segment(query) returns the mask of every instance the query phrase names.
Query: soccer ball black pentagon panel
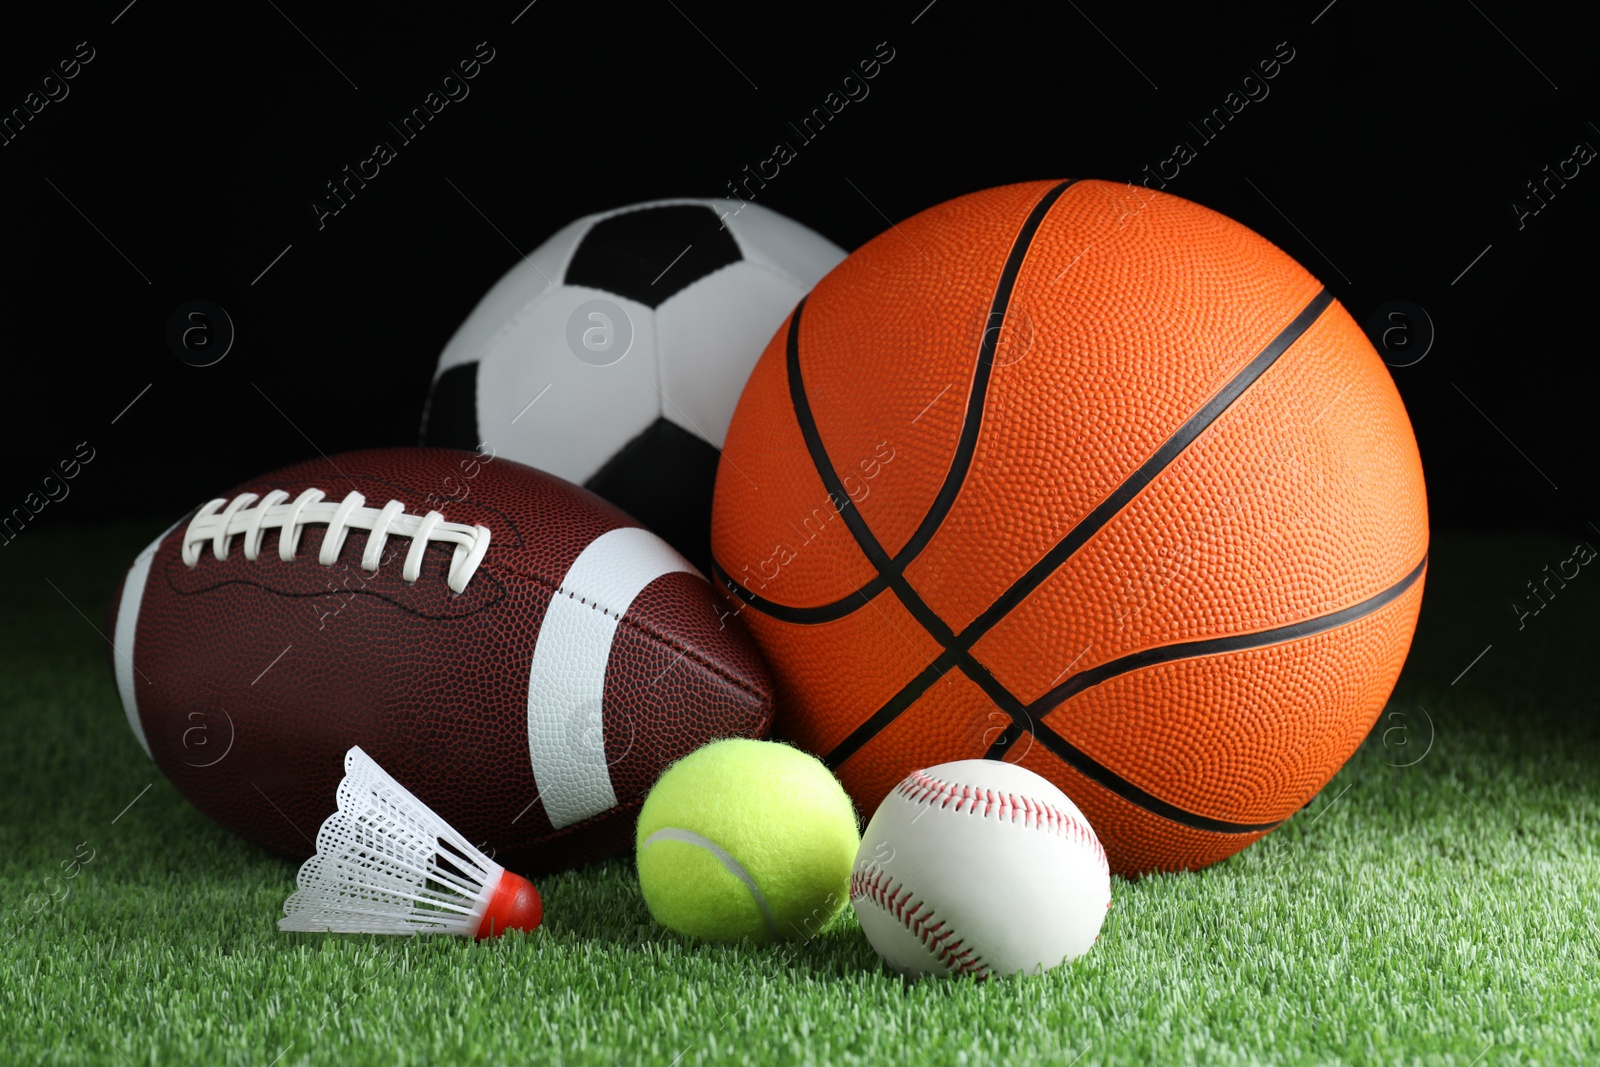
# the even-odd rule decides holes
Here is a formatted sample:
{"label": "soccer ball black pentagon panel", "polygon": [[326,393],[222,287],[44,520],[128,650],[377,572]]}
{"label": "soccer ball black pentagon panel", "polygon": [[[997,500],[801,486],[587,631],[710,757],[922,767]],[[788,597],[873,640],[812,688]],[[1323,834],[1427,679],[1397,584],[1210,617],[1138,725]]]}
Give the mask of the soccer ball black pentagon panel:
{"label": "soccer ball black pentagon panel", "polygon": [[623,508],[709,573],[709,528],[712,492],[719,452],[737,400],[758,356],[797,301],[846,253],[802,225],[766,208],[733,200],[660,200],[584,217],[558,231],[499,280],[456,331],[440,358],[423,416],[422,443],[487,450],[578,482]]}

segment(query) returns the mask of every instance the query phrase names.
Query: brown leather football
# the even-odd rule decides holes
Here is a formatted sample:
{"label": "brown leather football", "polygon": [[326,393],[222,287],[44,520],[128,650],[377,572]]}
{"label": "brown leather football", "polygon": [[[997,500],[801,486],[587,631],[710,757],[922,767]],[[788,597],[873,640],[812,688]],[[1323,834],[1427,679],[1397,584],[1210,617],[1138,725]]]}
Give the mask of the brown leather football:
{"label": "brown leather football", "polygon": [[718,737],[764,735],[774,709],[767,671],[742,627],[691,564],[620,510],[571,483],[505,459],[455,450],[399,448],[352,453],[298,464],[248,482],[187,516],[138,555],[111,605],[112,668],[130,726],[140,743],[186,798],[223,825],[266,847],[295,856],[310,856],[321,821],[333,812],[346,749],[358,744],[392,775],[487,853],[537,872],[627,851],[643,796],[669,762]]}

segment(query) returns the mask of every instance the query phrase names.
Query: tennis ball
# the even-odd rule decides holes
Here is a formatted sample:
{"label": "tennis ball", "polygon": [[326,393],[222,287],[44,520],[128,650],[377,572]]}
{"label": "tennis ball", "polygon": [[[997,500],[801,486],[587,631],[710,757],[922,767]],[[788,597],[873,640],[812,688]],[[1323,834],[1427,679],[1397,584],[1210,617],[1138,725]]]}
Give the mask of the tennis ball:
{"label": "tennis ball", "polygon": [[655,920],[682,934],[716,941],[801,939],[814,935],[839,913],[848,900],[850,872],[860,839],[853,804],[831,772],[818,760],[788,745],[744,739],[727,739],[708,744],[671,765],[652,789],[640,811],[636,839],[638,874],[646,902]]}

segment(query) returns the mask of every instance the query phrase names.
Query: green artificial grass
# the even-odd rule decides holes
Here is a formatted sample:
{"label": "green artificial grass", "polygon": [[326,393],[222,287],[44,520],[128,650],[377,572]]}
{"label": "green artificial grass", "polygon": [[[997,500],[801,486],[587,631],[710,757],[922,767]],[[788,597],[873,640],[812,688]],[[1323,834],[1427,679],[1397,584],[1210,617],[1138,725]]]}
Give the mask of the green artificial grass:
{"label": "green artificial grass", "polygon": [[[1600,577],[1586,569],[1520,632],[1510,601],[1572,546],[1543,536],[1438,537],[1417,642],[1387,714],[1346,768],[1289,825],[1205,872],[1114,882],[1114,903],[1097,946],[1077,964],[1031,979],[905,983],[884,970],[849,913],[811,942],[759,949],[690,943],[651,924],[627,860],[543,880],[545,928],[481,946],[449,939],[283,935],[274,926],[296,867],[237,839],[188,806],[139,750],[123,721],[98,628],[121,570],[154,530],[30,531],[0,552],[0,763],[5,777],[0,845],[0,1061],[8,1063],[420,1064],[979,1063],[1571,1063],[1600,1061],[1600,737],[1597,702]],[[93,851],[69,882],[46,882],[56,872]]]}

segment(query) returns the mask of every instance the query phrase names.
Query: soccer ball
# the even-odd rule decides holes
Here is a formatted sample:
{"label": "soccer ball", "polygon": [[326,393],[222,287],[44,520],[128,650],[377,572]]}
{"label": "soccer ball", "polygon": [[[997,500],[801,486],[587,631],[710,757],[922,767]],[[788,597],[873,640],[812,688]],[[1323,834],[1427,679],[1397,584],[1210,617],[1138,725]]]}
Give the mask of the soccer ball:
{"label": "soccer ball", "polygon": [[682,199],[644,203],[584,217],[560,230],[499,280],[457,330],[441,355],[423,417],[422,443],[491,451],[584,485],[629,512],[709,573],[709,527],[712,492],[721,445],[745,381],[767,342],[801,297],[846,254],[830,241],[774,211],[738,200]]}

